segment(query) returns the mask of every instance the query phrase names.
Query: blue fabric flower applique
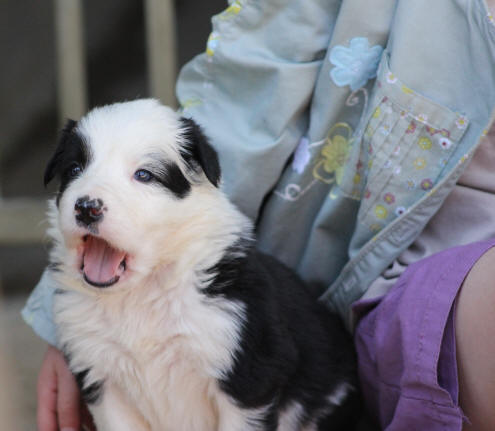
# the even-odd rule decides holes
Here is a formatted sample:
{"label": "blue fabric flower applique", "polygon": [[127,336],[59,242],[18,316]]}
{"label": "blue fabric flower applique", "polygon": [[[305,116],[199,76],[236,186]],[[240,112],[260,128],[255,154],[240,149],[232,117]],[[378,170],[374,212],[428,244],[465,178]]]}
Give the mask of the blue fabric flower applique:
{"label": "blue fabric flower applique", "polygon": [[335,67],[330,71],[330,75],[334,83],[340,87],[348,85],[354,91],[366,85],[369,79],[376,77],[378,66],[383,50],[380,45],[370,46],[368,39],[363,37],[356,37],[351,40],[349,47],[338,45],[332,48],[330,52],[329,60]]}

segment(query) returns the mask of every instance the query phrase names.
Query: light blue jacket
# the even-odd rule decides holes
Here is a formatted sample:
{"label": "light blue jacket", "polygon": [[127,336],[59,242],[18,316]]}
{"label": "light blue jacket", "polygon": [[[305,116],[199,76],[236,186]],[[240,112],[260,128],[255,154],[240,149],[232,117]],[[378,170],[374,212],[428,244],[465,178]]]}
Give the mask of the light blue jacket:
{"label": "light blue jacket", "polygon": [[[219,152],[223,173],[223,188],[240,209],[256,221],[260,249],[275,255],[299,272],[321,295],[322,300],[351,323],[350,305],[362,296],[374,279],[414,240],[450,192],[491,123],[495,100],[495,23],[482,0],[237,0],[213,19],[213,28],[205,53],[192,60],[182,71],[176,88],[183,112],[201,124]],[[47,342],[55,343],[51,312],[54,284],[46,273],[30,298],[22,315]]]}

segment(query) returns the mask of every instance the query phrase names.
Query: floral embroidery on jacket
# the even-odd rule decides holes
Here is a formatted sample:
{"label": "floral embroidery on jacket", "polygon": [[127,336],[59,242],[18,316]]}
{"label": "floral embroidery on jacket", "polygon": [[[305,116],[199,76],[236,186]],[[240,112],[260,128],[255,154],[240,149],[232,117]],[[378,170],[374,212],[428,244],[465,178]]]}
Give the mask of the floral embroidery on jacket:
{"label": "floral embroidery on jacket", "polygon": [[390,205],[394,203],[395,201],[395,196],[391,193],[389,192],[384,195],[384,201],[388,204]]}
{"label": "floral embroidery on jacket", "polygon": [[425,168],[427,164],[426,159],[421,157],[417,158],[416,158],[413,163],[414,167],[418,170],[421,170]]}
{"label": "floral embroidery on jacket", "polygon": [[391,72],[390,72],[386,74],[386,79],[389,84],[395,84],[397,81],[398,80],[396,76]]}
{"label": "floral embroidery on jacket", "polygon": [[432,189],[433,187],[433,183],[431,179],[423,179],[420,184],[422,189],[426,191]]}
{"label": "floral embroidery on jacket", "polygon": [[430,150],[432,146],[432,140],[426,137],[423,137],[419,139],[418,144],[423,150]]}
{"label": "floral embroidery on jacket", "polygon": [[466,116],[459,116],[456,121],[456,125],[458,128],[459,129],[463,130],[467,128],[469,122]]}
{"label": "floral embroidery on jacket", "polygon": [[375,216],[380,219],[385,219],[388,215],[388,210],[382,205],[377,205],[375,208]]}
{"label": "floral embroidery on jacket", "polygon": [[218,33],[216,32],[212,32],[209,36],[207,43],[206,52],[209,57],[213,56],[218,45],[219,39],[220,38]]}
{"label": "floral embroidery on jacket", "polygon": [[363,37],[356,37],[351,40],[349,47],[338,45],[332,48],[330,52],[329,61],[335,66],[330,72],[331,78],[336,85],[340,87],[349,85],[352,91],[365,86],[368,80],[376,77],[379,63],[383,50],[380,45],[370,46],[368,39]]}
{"label": "floral embroidery on jacket", "polygon": [[225,20],[237,15],[241,11],[242,7],[242,3],[238,0],[236,1],[235,1],[229,6],[219,15],[218,14],[219,19]]}
{"label": "floral embroidery on jacket", "polygon": [[449,149],[452,145],[452,141],[447,138],[443,137],[441,138],[440,138],[438,142],[441,147],[441,148],[445,149]]}
{"label": "floral embroidery on jacket", "polygon": [[411,121],[411,122],[406,130],[405,134],[411,134],[415,132],[416,128],[416,123],[413,121]]}
{"label": "floral embroidery on jacket", "polygon": [[351,143],[352,130],[348,124],[344,123],[338,123],[330,129],[324,145],[313,169],[313,176],[319,180],[329,184],[335,182],[340,185],[345,165],[348,159],[349,148]]}

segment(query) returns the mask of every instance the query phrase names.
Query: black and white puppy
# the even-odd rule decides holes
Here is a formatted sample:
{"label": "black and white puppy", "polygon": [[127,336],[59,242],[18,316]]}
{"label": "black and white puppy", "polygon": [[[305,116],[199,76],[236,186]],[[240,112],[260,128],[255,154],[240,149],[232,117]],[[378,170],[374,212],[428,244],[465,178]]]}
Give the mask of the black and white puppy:
{"label": "black and white puppy", "polygon": [[96,108],[78,122],[70,121],[64,129],[57,149],[46,170],[45,184],[59,176],[60,192],[50,203],[50,235],[54,242],[50,268],[60,287],[53,303],[59,343],[63,348],[100,431],[183,431],[208,430],[233,431],[270,430],[350,430],[356,393],[355,363],[351,341],[337,318],[316,302],[296,275],[274,259],[255,250],[251,222],[232,205],[219,188],[220,170],[217,155],[197,125],[154,100],[141,100]]}

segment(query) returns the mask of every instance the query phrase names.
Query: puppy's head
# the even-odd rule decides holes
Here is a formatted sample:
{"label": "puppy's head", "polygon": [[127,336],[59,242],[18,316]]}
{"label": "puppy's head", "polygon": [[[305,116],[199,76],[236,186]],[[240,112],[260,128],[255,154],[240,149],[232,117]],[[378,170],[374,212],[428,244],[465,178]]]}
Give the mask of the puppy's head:
{"label": "puppy's head", "polygon": [[217,156],[198,126],[192,120],[179,117],[175,112],[153,100],[138,100],[94,109],[78,122],[70,120],[62,131],[60,142],[46,169],[44,179],[45,185],[55,178],[59,177],[60,187],[56,198],[51,204],[50,216],[52,227],[50,232],[55,241],[52,259],[55,266],[82,286],[93,288],[117,288],[132,280],[138,282],[163,268],[173,265],[188,255],[193,260],[215,236],[222,222],[218,212],[225,206],[225,199],[219,190],[220,170]]}

